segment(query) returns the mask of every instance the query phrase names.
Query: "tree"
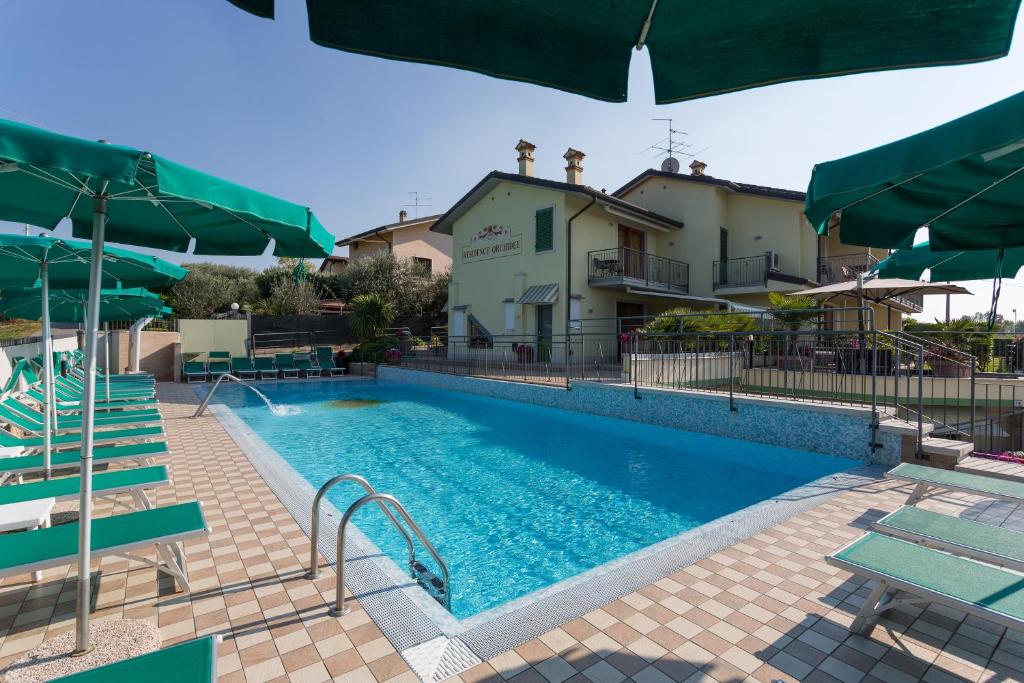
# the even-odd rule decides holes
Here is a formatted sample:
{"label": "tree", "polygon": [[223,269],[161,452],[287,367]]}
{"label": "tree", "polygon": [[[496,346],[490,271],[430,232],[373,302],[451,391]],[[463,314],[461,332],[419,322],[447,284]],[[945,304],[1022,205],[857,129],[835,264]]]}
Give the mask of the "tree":
{"label": "tree", "polygon": [[386,299],[394,309],[395,319],[404,321],[437,315],[447,299],[450,272],[432,273],[410,259],[398,259],[390,252],[383,252],[353,261],[343,272],[318,279],[324,295],[350,302],[365,294],[376,294]]}
{"label": "tree", "polygon": [[352,329],[361,341],[366,341],[380,337],[395,318],[394,306],[383,295],[375,293],[359,295],[353,299],[352,322]]}
{"label": "tree", "polygon": [[283,281],[274,284],[267,298],[260,301],[257,308],[260,313],[268,315],[313,315],[318,311],[320,298],[315,290],[313,283],[306,281],[297,282],[291,281]]}
{"label": "tree", "polygon": [[185,278],[172,286],[167,295],[167,300],[177,316],[183,318],[208,318],[215,313],[229,311],[232,303],[237,303],[244,308],[250,308],[259,300],[259,291],[256,285],[256,273],[252,269],[208,263],[185,264],[189,272]]}
{"label": "tree", "polygon": [[769,310],[774,318],[785,324],[787,328],[794,332],[800,330],[804,323],[813,320],[820,315],[820,303],[812,297],[799,295],[788,296],[778,292],[769,292]]}

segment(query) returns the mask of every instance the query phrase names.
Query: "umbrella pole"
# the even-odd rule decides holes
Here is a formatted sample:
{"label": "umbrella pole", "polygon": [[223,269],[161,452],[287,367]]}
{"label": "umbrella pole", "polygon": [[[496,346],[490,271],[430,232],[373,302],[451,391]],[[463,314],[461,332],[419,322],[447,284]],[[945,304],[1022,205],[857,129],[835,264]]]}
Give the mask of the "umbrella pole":
{"label": "umbrella pole", "polygon": [[52,420],[51,415],[53,376],[52,347],[49,307],[48,263],[45,257],[40,266],[42,317],[43,361],[44,384],[43,388],[44,398],[43,406],[44,416],[43,449],[44,479],[48,481],[51,477]]}
{"label": "umbrella pole", "polygon": [[93,221],[92,244],[87,309],[85,375],[82,399],[82,439],[80,473],[80,502],[78,577],[76,595],[76,646],[73,654],[82,655],[92,650],[89,634],[90,598],[91,515],[92,511],[92,460],[93,456],[97,351],[100,289],[103,258],[103,247],[107,208],[106,183],[93,199]]}
{"label": "umbrella pole", "polygon": [[104,374],[105,380],[106,400],[109,404],[110,396],[110,356],[109,333],[109,322],[104,322],[104,336],[105,358]]}

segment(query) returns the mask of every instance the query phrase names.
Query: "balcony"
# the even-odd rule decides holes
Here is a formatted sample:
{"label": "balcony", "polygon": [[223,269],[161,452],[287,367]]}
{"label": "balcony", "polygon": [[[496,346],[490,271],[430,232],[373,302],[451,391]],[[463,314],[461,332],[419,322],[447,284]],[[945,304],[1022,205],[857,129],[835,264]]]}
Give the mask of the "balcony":
{"label": "balcony", "polygon": [[868,252],[852,254],[818,258],[818,282],[823,285],[854,280],[859,273],[866,273],[873,269],[880,261]]}
{"label": "balcony", "polygon": [[673,293],[688,293],[688,263],[657,256],[646,252],[621,247],[588,252],[588,281],[591,286],[624,289],[628,287],[637,287],[649,290]]}

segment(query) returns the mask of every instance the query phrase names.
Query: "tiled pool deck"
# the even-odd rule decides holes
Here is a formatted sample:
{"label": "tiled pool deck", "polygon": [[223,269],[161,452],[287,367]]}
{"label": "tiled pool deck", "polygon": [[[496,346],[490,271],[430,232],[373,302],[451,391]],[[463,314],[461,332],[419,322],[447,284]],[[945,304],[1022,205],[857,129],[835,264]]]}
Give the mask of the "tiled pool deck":
{"label": "tiled pool deck", "polygon": [[[881,480],[827,502],[492,659],[450,680],[477,681],[557,682],[760,681],[1024,681],[1024,635],[943,608],[903,609],[882,621],[869,639],[847,634],[846,627],[868,592],[860,581],[825,564],[822,557],[856,537],[871,522],[901,504],[907,489]],[[225,636],[219,663],[222,681],[415,681],[416,677],[373,621],[354,603],[354,611],[338,620],[327,616],[327,604],[333,597],[334,573],[327,570],[315,584],[302,578],[309,539],[213,416],[189,420],[197,401],[191,387],[169,384],[158,387],[173,457],[165,458],[175,483],[153,496],[158,506],[191,499],[202,500],[212,532],[210,538],[186,544],[195,593],[190,597],[174,593],[170,582],[138,563],[111,557],[101,561],[94,617],[150,619],[160,627],[165,645],[212,632]],[[69,568],[46,571],[37,585],[24,576],[0,581],[0,668],[45,639],[73,628],[74,572]],[[928,501],[922,506],[1024,529],[1024,514],[1008,505],[953,494]],[[109,515],[113,505],[101,502],[96,513]]]}

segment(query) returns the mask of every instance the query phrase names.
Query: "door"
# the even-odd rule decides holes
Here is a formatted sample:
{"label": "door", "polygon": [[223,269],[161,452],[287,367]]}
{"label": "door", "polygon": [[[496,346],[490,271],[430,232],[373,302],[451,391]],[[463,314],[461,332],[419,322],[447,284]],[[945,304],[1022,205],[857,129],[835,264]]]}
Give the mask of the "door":
{"label": "door", "polygon": [[619,224],[618,231],[618,244],[622,262],[621,267],[623,276],[641,279],[645,279],[645,234],[641,231]]}
{"label": "door", "polygon": [[542,362],[551,361],[552,343],[553,319],[553,305],[538,305],[536,308],[536,332],[537,340],[538,360]]}
{"label": "door", "polygon": [[645,323],[645,317],[646,309],[644,304],[633,303],[629,302],[616,302],[616,314],[618,325],[619,334],[618,341],[618,356],[625,352],[622,335],[627,334],[632,331],[642,327]]}

